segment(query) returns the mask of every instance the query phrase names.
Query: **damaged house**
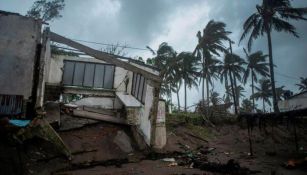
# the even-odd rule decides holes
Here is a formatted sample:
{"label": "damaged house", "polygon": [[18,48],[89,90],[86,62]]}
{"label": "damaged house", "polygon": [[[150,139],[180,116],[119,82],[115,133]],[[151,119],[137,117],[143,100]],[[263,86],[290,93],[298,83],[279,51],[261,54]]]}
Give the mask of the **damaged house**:
{"label": "damaged house", "polygon": [[[48,105],[55,104],[70,111],[72,116],[91,119],[128,126],[140,149],[144,149],[149,146],[160,150],[166,143],[165,118],[165,106],[164,101],[159,100],[159,94],[161,81],[158,69],[144,64],[132,59],[101,52],[52,32],[48,27],[42,31],[42,21],[22,16],[18,14],[0,11],[0,18],[0,115],[11,119],[30,122],[39,116],[50,123],[57,123],[59,128],[63,123],[61,115],[57,116],[53,113],[48,112]],[[51,42],[58,43],[75,49],[84,54],[80,56],[57,55],[51,53]],[[27,127],[25,123],[22,127]]]}

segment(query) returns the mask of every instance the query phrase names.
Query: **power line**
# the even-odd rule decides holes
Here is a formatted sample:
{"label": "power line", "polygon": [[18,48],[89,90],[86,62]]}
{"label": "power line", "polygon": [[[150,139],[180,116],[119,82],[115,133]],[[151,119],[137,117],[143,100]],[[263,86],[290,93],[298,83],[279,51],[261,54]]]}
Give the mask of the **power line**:
{"label": "power line", "polygon": [[101,45],[108,46],[116,46],[122,48],[132,49],[137,50],[149,51],[151,52],[149,49],[145,48],[132,47],[128,46],[117,45],[111,44],[102,43],[93,41],[89,41],[78,39],[71,39],[73,40],[86,43]]}
{"label": "power line", "polygon": [[293,79],[297,80],[301,80],[299,78],[292,76],[281,73],[276,71],[276,74],[280,76],[282,76],[286,78],[290,79],[294,80]]}

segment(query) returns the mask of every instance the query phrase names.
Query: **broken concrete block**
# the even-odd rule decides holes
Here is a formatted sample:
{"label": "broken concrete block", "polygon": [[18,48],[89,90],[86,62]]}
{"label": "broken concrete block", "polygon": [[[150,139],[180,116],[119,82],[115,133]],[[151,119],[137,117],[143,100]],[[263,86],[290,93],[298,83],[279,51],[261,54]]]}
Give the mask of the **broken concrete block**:
{"label": "broken concrete block", "polygon": [[116,136],[113,141],[123,152],[129,153],[133,152],[133,149],[131,145],[131,141],[130,138],[126,133],[122,131],[118,131]]}

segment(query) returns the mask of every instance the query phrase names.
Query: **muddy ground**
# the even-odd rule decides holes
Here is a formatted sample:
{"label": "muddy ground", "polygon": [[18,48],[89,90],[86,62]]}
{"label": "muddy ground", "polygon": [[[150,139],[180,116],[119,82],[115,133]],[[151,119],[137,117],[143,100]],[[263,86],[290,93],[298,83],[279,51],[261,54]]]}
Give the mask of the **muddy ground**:
{"label": "muddy ground", "polygon": [[[30,174],[85,175],[91,174],[96,175],[111,175],[120,174],[124,175],[167,174],[221,174],[219,168],[207,170],[200,170],[194,161],[195,157],[201,157],[201,161],[216,163],[225,164],[232,159],[242,167],[249,169],[248,173],[285,175],[290,174],[306,175],[307,169],[306,164],[291,170],[283,167],[283,164],[290,159],[297,159],[302,158],[302,154],[297,154],[294,140],[294,136],[285,125],[275,126],[273,135],[270,127],[260,132],[258,128],[254,128],[252,141],[253,143],[254,156],[250,156],[247,129],[239,123],[218,125],[215,127],[206,127],[183,123],[169,121],[167,131],[168,142],[165,148],[158,154],[144,154],[144,152],[139,150],[132,139],[127,141],[125,135],[130,137],[129,128],[111,124],[98,122],[93,122],[88,125],[72,130],[67,130],[59,132],[60,135],[71,150],[74,157],[70,162],[64,157],[48,142],[38,139],[31,140],[21,146],[16,146],[16,144],[1,142],[0,157],[0,175],[21,174]],[[302,125],[298,129],[299,147],[301,153],[306,152],[307,144],[306,130]],[[160,160],[164,158],[174,158],[175,162]],[[115,138],[122,140],[119,143]]]}

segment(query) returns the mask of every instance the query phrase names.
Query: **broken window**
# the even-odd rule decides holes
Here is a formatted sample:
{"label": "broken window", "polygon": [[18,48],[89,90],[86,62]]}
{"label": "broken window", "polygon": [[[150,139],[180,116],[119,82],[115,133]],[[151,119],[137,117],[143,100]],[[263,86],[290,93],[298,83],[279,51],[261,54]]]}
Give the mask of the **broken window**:
{"label": "broken window", "polygon": [[144,104],[145,103],[146,89],[147,88],[146,84],[146,80],[141,74],[133,73],[133,77],[132,86],[131,94],[137,99]]}
{"label": "broken window", "polygon": [[115,66],[108,64],[96,63],[92,63],[76,61],[65,60],[64,63],[63,84],[67,86],[79,86],[83,87],[100,88],[111,89],[113,88],[114,76]]}

